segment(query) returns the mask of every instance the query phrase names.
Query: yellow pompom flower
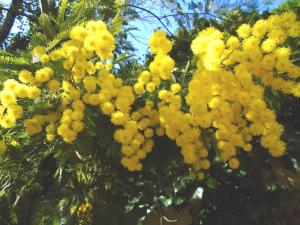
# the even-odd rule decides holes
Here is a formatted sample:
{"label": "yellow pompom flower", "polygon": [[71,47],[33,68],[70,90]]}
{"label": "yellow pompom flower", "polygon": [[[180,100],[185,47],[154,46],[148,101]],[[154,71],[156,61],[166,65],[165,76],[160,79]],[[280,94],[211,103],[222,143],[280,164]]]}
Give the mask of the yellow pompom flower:
{"label": "yellow pompom flower", "polygon": [[146,89],[149,93],[150,91],[150,93],[154,91],[156,87],[154,83],[153,82],[149,82],[148,84],[147,82]]}
{"label": "yellow pompom flower", "polygon": [[152,128],[147,128],[144,132],[145,137],[148,138],[152,138],[154,134],[154,132]]}
{"label": "yellow pompom flower", "polygon": [[9,90],[14,91],[15,87],[19,84],[19,82],[13,79],[10,79],[6,80],[3,84],[3,86],[5,90]]}
{"label": "yellow pompom flower", "polygon": [[135,150],[130,146],[123,145],[121,148],[121,152],[126,156],[128,157],[133,155],[135,152]]}
{"label": "yellow pompom flower", "polygon": [[201,181],[202,180],[204,180],[205,176],[206,175],[202,172],[198,172],[197,175],[197,179]]}
{"label": "yellow pompom flower", "polygon": [[112,70],[113,66],[113,64],[111,63],[106,63],[105,65],[105,69],[108,71]]}
{"label": "yellow pompom flower", "polygon": [[267,53],[271,52],[275,49],[277,45],[275,40],[271,39],[266,39],[262,44],[262,46],[261,47],[263,51]]}
{"label": "yellow pompom flower", "polygon": [[101,109],[103,114],[107,115],[111,115],[115,110],[115,108],[113,104],[111,102],[107,101],[108,102],[105,102],[102,104],[100,106]]}
{"label": "yellow pompom flower", "polygon": [[29,88],[28,86],[21,84],[20,84],[16,86],[14,90],[15,93],[17,97],[21,98],[25,98],[29,96],[29,91],[28,93]]}
{"label": "yellow pompom flower", "polygon": [[70,33],[70,38],[73,40],[80,41],[78,42],[83,42],[86,37],[88,34],[86,30],[83,26],[76,26],[73,28],[72,29]]}
{"label": "yellow pompom flower", "polygon": [[44,54],[40,56],[40,61],[44,64],[48,63],[50,59],[50,57],[46,54]]}
{"label": "yellow pompom flower", "polygon": [[240,44],[240,42],[238,38],[234,36],[232,36],[228,38],[226,44],[228,48],[232,49],[236,49]]}
{"label": "yellow pompom flower", "polygon": [[85,107],[84,103],[80,100],[75,100],[74,102],[73,100],[72,106],[74,110],[83,111]]}
{"label": "yellow pompom flower", "polygon": [[31,99],[36,99],[40,96],[41,92],[41,91],[38,87],[34,86],[32,86],[28,88],[28,97]]}
{"label": "yellow pompom flower", "polygon": [[237,30],[237,32],[238,36],[242,38],[246,38],[250,35],[252,30],[250,25],[246,24],[242,24]]}
{"label": "yellow pompom flower", "polygon": [[181,85],[179,83],[175,83],[171,85],[171,90],[173,94],[176,94],[180,92],[181,90]]}
{"label": "yellow pompom flower", "polygon": [[156,135],[159,136],[163,136],[165,133],[164,129],[160,127],[161,128],[157,128],[155,131]]}
{"label": "yellow pompom flower", "polygon": [[87,91],[92,91],[96,89],[96,86],[97,82],[95,77],[91,76],[86,76],[83,81],[84,87]]}
{"label": "yellow pompom flower", "polygon": [[0,140],[0,155],[6,152],[7,148],[7,147],[4,141]]}
{"label": "yellow pompom flower", "polygon": [[228,163],[230,168],[233,169],[238,169],[240,164],[239,160],[235,158],[231,158]]}
{"label": "yellow pompom flower", "polygon": [[269,22],[265,20],[259,20],[254,24],[253,29],[253,31],[252,32],[255,37],[259,37],[259,38],[264,36],[268,31],[270,27],[269,24]]}
{"label": "yellow pompom flower", "polygon": [[95,36],[88,36],[84,41],[84,46],[87,50],[92,51],[96,50],[97,48],[97,40]]}
{"label": "yellow pompom flower", "polygon": [[126,117],[123,112],[118,111],[114,112],[111,116],[111,122],[116,125],[123,125],[125,123]]}
{"label": "yellow pompom flower", "polygon": [[135,83],[134,86],[134,92],[139,95],[144,93],[145,89],[143,83]]}
{"label": "yellow pompom flower", "polygon": [[0,120],[0,126],[4,128],[4,129],[8,129],[14,127],[16,123],[16,119],[13,117],[8,115],[4,115]]}
{"label": "yellow pompom flower", "polygon": [[34,55],[38,55],[39,56],[45,53],[45,51],[43,47],[41,46],[37,46],[33,48],[32,53]]}
{"label": "yellow pompom flower", "polygon": [[34,80],[33,76],[31,72],[26,70],[23,70],[19,72],[18,77],[21,82],[26,84],[31,83],[35,82],[34,81]]}
{"label": "yellow pompom flower", "polygon": [[85,127],[83,122],[78,121],[74,121],[72,124],[72,126],[71,126],[74,131],[79,133],[80,132],[84,130],[84,126]]}
{"label": "yellow pompom flower", "polygon": [[56,61],[62,58],[62,52],[59,48],[58,50],[53,50],[55,51],[50,52],[49,56],[52,61]]}
{"label": "yellow pompom flower", "polygon": [[90,32],[95,32],[100,31],[98,32],[105,30],[107,30],[107,26],[103,21],[99,20],[100,21],[88,21],[86,25],[87,30],[92,31]]}
{"label": "yellow pompom flower", "polygon": [[48,89],[51,91],[56,91],[60,89],[61,85],[59,81],[55,80],[50,80],[52,81],[49,81],[48,85]]}
{"label": "yellow pompom flower", "polygon": [[7,112],[8,116],[12,117],[16,119],[20,119],[23,115],[23,107],[19,105],[11,105],[7,108]]}
{"label": "yellow pompom flower", "polygon": [[205,159],[203,160],[201,160],[200,163],[201,167],[205,170],[208,170],[210,168],[211,164],[209,160]]}
{"label": "yellow pompom flower", "polygon": [[145,83],[149,82],[151,76],[149,72],[150,71],[143,71],[138,78],[138,82],[142,83],[143,84],[147,84]]}
{"label": "yellow pompom flower", "polygon": [[84,112],[82,111],[75,110],[70,114],[72,115],[70,115],[73,120],[78,121],[82,120],[84,116]]}
{"label": "yellow pompom flower", "polygon": [[15,105],[16,103],[16,97],[13,91],[9,90],[4,90],[0,92],[0,97],[1,103],[4,107],[8,107],[10,105]]}
{"label": "yellow pompom flower", "polygon": [[170,40],[166,37],[166,33],[161,30],[157,30],[151,37],[149,41],[149,43],[150,49],[153,54],[159,54],[159,53],[163,54],[167,54],[171,51],[172,47],[172,44]]}
{"label": "yellow pompom flower", "polygon": [[40,82],[38,83],[42,83],[48,81],[53,74],[53,70],[49,67],[44,67],[44,68],[37,70],[35,74],[35,81]]}

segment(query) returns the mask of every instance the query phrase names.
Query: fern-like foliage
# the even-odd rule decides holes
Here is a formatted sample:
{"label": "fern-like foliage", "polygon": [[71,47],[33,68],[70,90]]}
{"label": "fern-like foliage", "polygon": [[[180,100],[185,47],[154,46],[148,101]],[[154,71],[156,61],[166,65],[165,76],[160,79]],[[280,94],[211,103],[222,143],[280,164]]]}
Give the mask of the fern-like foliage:
{"label": "fern-like foliage", "polygon": [[57,22],[59,27],[61,27],[61,25],[64,21],[65,19],[66,11],[68,3],[68,0],[61,0],[60,5],[58,11]]}
{"label": "fern-like foliage", "polygon": [[3,54],[2,55],[0,51],[0,68],[10,70],[19,70],[23,69],[34,70],[34,68],[36,68],[34,64],[30,63],[25,57],[20,57],[11,55]]}
{"label": "fern-like foliage", "polygon": [[55,33],[55,29],[53,29],[53,26],[50,16],[46,15],[48,14],[42,13],[39,18],[38,21],[38,23],[41,29],[43,30],[47,37],[51,39],[54,38],[56,31]]}

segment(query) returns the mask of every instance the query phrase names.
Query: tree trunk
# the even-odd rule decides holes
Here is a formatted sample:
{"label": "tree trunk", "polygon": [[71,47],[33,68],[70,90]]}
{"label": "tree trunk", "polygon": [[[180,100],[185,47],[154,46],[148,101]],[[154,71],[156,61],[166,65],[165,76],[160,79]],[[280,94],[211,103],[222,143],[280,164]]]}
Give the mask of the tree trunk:
{"label": "tree trunk", "polygon": [[56,4],[55,6],[55,1],[53,0],[40,0],[40,3],[41,13],[44,13],[49,15],[50,13],[54,14],[56,9],[55,8]]}
{"label": "tree trunk", "polygon": [[21,7],[23,0],[12,0],[11,6],[10,7],[7,12],[7,14],[6,16],[3,24],[0,28],[0,44],[3,43],[9,34],[14,23],[16,17],[19,13],[19,10]]}
{"label": "tree trunk", "polygon": [[40,0],[40,4],[41,12],[42,13],[48,14],[49,12],[49,7],[48,0]]}

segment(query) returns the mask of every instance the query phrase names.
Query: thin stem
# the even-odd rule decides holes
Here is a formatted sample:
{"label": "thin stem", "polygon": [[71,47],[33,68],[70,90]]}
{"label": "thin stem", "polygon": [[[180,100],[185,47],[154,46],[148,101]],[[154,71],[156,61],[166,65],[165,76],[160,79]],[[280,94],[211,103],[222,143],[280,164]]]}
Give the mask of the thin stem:
{"label": "thin stem", "polygon": [[223,62],[229,58],[233,53],[235,51],[241,47],[242,47],[242,46],[246,39],[245,39],[241,42],[240,42],[239,46],[235,47],[237,48],[232,49],[232,50],[229,54],[224,57],[226,58],[223,58],[220,64],[224,65],[225,66],[223,63]]}
{"label": "thin stem", "polygon": [[296,62],[300,60],[300,58],[297,58],[290,61],[293,63]]}
{"label": "thin stem", "polygon": [[295,51],[291,54],[293,55],[300,54],[300,51]]}
{"label": "thin stem", "polygon": [[169,219],[165,216],[162,217],[162,218],[169,223],[177,223],[178,221],[178,219],[172,219],[174,220]]}
{"label": "thin stem", "polygon": [[68,75],[71,82],[75,87],[75,83],[72,73],[72,71],[75,65],[77,58],[78,57],[83,46],[81,46],[75,58],[74,57],[74,61],[69,71]]}
{"label": "thin stem", "polygon": [[1,10],[8,11],[9,9],[2,7],[0,7],[0,12]]}
{"label": "thin stem", "polygon": [[123,6],[126,7],[130,7],[139,9],[144,11],[150,14],[158,20],[163,26],[170,35],[175,39],[177,39],[176,37],[168,28],[163,22],[160,17],[155,14],[152,12],[144,8],[134,5],[130,4],[126,4],[126,5]]}
{"label": "thin stem", "polygon": [[170,17],[178,16],[181,15],[179,16],[191,15],[196,14],[203,15],[207,15],[215,18],[220,19],[227,22],[233,22],[229,20],[213,14],[205,12],[199,12],[201,13],[194,12],[196,13],[192,12],[189,12],[185,13],[178,13],[167,15],[165,15],[158,18],[163,19]]}

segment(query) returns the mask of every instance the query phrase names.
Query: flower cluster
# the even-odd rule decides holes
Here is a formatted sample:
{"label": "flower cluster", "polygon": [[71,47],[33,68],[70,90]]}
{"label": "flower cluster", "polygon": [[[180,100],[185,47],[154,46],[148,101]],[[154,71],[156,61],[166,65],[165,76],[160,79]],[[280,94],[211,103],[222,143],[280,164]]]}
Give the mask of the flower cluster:
{"label": "flower cluster", "polygon": [[139,161],[145,158],[147,154],[151,151],[154,144],[152,138],[154,134],[154,128],[159,125],[159,115],[157,110],[153,108],[154,104],[149,100],[145,105],[145,106],[131,113],[129,118],[125,124],[123,129],[118,129],[115,133],[115,140],[122,144],[121,152],[125,155],[120,162],[131,171],[138,170],[142,170],[142,165]]}
{"label": "flower cluster", "polygon": [[[5,129],[11,128],[15,126],[18,119],[22,118],[23,114],[23,106],[17,103],[23,99],[27,98],[33,100],[37,99],[40,95],[42,91],[38,88],[41,84],[38,80],[38,74],[40,74],[39,70],[36,72],[35,77],[29,71],[23,70],[19,74],[19,81],[13,79],[9,79],[5,81],[3,85],[3,89],[0,93],[0,99],[1,103],[0,108],[0,126]],[[50,75],[53,71],[49,68],[46,68],[46,74]]]}
{"label": "flower cluster", "polygon": [[168,54],[172,48],[172,44],[170,40],[166,37],[166,33],[158,29],[152,36],[149,42],[150,49],[153,54],[156,54],[154,60],[150,63],[149,68],[150,71],[144,71],[139,75],[137,84],[135,82],[134,89],[136,94],[142,94],[145,90],[150,93],[154,92],[161,83],[162,80],[169,80],[171,77],[172,71],[175,65],[174,61]]}
{"label": "flower cluster", "polygon": [[[121,164],[131,171],[142,170],[141,162],[152,149],[154,144],[153,137],[165,135],[176,142],[184,158],[184,162],[190,165],[194,174],[201,180],[204,176],[203,170],[210,169],[211,163],[208,159],[209,153],[205,141],[201,139],[203,132],[213,132],[217,144],[218,158],[227,163],[230,168],[237,169],[240,163],[237,157],[240,150],[251,152],[253,137],[259,137],[261,145],[274,157],[281,157],[285,152],[285,143],[280,139],[284,129],[276,120],[276,113],[269,109],[264,99],[265,86],[300,98],[300,86],[297,80],[300,75],[300,68],[291,61],[291,50],[283,45],[289,38],[300,37],[300,23],[296,21],[296,15],[290,11],[279,15],[274,15],[265,20],[259,20],[252,26],[243,23],[237,30],[237,35],[226,38],[224,34],[215,28],[210,27],[200,32],[191,45],[192,50],[197,59],[197,68],[188,84],[177,82],[172,73],[176,64],[169,54],[172,49],[172,43],[164,32],[159,30],[154,33],[149,42],[151,52],[155,55],[147,70],[141,72],[133,85],[127,85],[119,76],[115,76],[112,71],[113,52],[115,48],[114,38],[103,21],[90,21],[84,26],[78,25],[71,30],[70,39],[62,44],[60,48],[47,52],[41,47],[34,48],[32,55],[44,65],[34,72],[25,70],[20,71],[17,79],[7,79],[3,84],[3,88],[0,92],[0,125],[4,130],[15,127],[18,120],[22,121],[25,132],[29,135],[43,134],[49,143],[59,138],[70,145],[78,138],[78,134],[85,129],[85,115],[88,107],[98,109],[99,113],[106,115],[117,128],[114,134],[115,141],[120,143],[122,155]],[[33,114],[24,106],[49,97],[59,100],[57,106],[51,108],[44,113]],[[0,153],[4,153],[7,149],[5,141],[0,141]],[[137,98],[145,100],[142,106],[135,104]],[[184,87],[188,92],[183,92]]]}
{"label": "flower cluster", "polygon": [[252,150],[251,141],[254,136],[260,137],[261,145],[267,149],[273,157],[281,157],[285,151],[285,144],[280,138],[284,129],[276,120],[276,114],[268,108],[264,100],[264,87],[269,86],[288,94],[292,94],[299,97],[299,84],[294,80],[300,76],[300,69],[290,61],[291,49],[281,46],[286,40],[300,35],[300,23],[296,21],[296,14],[288,12],[281,15],[275,15],[266,20],[259,20],[252,26],[245,24],[241,25],[237,31],[238,36],[232,36],[225,40],[221,32],[212,27],[200,32],[192,44],[192,50],[198,58],[198,68],[189,84],[189,92],[186,98],[190,111],[202,128],[212,128],[216,130],[215,135],[218,145],[219,155],[222,160],[229,162],[229,166],[234,169],[239,168],[239,161],[235,157],[239,148],[247,152]]}

